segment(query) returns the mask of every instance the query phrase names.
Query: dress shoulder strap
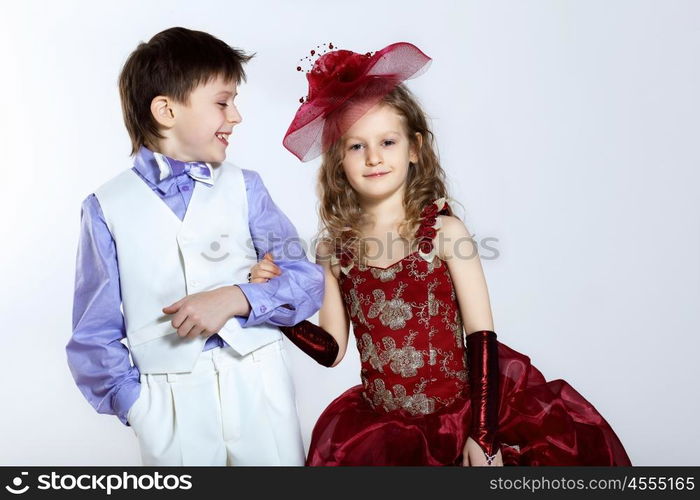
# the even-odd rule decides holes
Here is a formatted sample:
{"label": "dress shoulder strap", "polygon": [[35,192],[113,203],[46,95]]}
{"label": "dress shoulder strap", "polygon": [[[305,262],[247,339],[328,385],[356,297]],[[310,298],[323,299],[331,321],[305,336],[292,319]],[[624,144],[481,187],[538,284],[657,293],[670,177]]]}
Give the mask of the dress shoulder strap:
{"label": "dress shoulder strap", "polygon": [[424,207],[421,213],[421,221],[419,227],[416,232],[415,236],[418,241],[418,255],[429,262],[432,262],[437,252],[433,242],[438,230],[441,226],[441,221],[437,215],[451,215],[452,211],[445,197],[434,200]]}

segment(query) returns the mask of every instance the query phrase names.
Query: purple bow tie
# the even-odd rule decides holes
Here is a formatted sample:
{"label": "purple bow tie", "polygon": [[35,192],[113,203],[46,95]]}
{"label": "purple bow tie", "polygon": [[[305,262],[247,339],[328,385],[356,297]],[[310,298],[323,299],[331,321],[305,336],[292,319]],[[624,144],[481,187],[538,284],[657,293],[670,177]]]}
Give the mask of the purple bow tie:
{"label": "purple bow tie", "polygon": [[213,186],[213,177],[211,168],[207,163],[201,162],[183,162],[166,156],[159,153],[153,153],[160,170],[160,182],[158,186],[163,192],[167,192],[174,182],[176,177],[182,175],[187,175],[197,181],[209,186]]}

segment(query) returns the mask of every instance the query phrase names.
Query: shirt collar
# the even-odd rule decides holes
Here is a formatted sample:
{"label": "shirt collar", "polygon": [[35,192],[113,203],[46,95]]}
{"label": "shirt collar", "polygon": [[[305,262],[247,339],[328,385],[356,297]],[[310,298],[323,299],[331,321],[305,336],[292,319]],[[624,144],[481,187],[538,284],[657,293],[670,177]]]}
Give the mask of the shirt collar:
{"label": "shirt collar", "polygon": [[151,150],[144,146],[141,146],[135,157],[134,163],[134,167],[137,171],[141,175],[152,184],[156,186],[161,182],[161,168]]}

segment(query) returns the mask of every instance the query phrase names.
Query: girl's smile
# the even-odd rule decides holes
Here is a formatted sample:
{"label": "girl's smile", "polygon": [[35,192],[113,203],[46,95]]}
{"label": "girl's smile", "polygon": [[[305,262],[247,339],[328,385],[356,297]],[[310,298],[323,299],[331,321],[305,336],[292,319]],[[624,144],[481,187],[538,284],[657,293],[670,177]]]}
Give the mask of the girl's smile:
{"label": "girl's smile", "polygon": [[384,176],[389,173],[391,172],[387,171],[379,171],[381,172],[377,172],[369,174],[364,175],[364,177],[371,178],[379,178]]}

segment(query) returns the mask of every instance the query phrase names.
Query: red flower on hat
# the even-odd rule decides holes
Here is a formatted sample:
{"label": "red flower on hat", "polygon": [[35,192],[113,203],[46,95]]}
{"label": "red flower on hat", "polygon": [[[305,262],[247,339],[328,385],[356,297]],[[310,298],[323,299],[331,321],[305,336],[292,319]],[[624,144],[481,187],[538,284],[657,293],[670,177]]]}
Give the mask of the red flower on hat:
{"label": "red flower on hat", "polygon": [[427,69],[431,59],[411,43],[400,42],[388,46],[374,53],[361,54],[346,50],[335,50],[322,55],[315,63],[307,78],[309,86],[308,97],[299,108],[283,139],[284,146],[302,161],[307,161],[321,154],[355,122],[347,121],[326,129],[326,120],[329,115],[345,106],[353,98],[361,99],[362,106],[354,116],[355,121],[400,83],[406,80],[417,76]]}
{"label": "red flower on hat", "polygon": [[366,69],[366,60],[369,58],[363,54],[359,54],[346,50],[337,50],[326,54],[317,60],[312,69],[307,75],[307,79],[309,83],[309,90],[308,99],[310,100],[315,98],[318,91],[325,87],[327,83],[332,80],[347,83],[352,82],[358,79]]}

